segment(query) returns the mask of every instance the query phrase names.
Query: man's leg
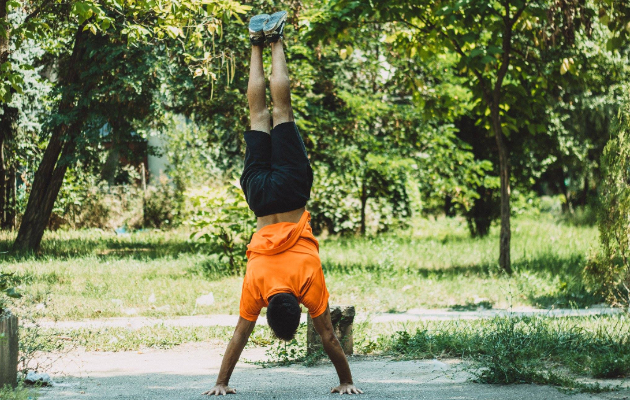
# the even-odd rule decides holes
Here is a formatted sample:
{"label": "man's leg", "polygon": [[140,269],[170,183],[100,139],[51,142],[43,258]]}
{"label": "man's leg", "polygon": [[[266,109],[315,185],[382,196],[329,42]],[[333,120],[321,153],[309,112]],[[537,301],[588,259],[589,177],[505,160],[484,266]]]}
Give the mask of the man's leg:
{"label": "man's leg", "polygon": [[310,197],[310,192],[313,180],[313,174],[302,138],[295,123],[291,104],[290,81],[284,53],[282,38],[276,42],[271,42],[272,56],[272,74],[270,80],[270,87],[273,104],[273,128],[271,132],[272,150],[271,164],[274,169],[274,173],[278,178],[273,182],[279,185],[274,189],[283,200],[287,212],[303,208]]}
{"label": "man's leg", "polygon": [[267,211],[270,202],[269,191],[265,190],[267,178],[271,172],[272,147],[270,132],[270,114],[266,104],[266,93],[262,57],[263,46],[253,45],[252,50],[249,80],[247,94],[250,111],[251,129],[243,134],[247,146],[244,163],[244,167],[240,182],[250,208],[258,215]]}
{"label": "man's leg", "polygon": [[270,80],[270,88],[273,105],[273,126],[275,127],[280,124],[294,121],[291,104],[290,81],[284,52],[282,38],[276,42],[271,43],[272,57],[272,72]]}
{"label": "man's leg", "polygon": [[249,106],[250,110],[251,130],[260,131],[270,134],[270,114],[266,104],[266,91],[262,56],[263,50],[263,46],[252,46],[250,66],[250,73],[247,92]]}

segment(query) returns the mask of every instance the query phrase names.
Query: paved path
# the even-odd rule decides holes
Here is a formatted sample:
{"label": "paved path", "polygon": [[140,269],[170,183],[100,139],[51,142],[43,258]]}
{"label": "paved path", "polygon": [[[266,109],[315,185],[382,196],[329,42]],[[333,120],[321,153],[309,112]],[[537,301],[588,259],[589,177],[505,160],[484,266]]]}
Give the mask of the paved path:
{"label": "paved path", "polygon": [[[57,384],[51,388],[41,389],[41,400],[66,400],[77,399],[120,400],[124,399],[143,400],[170,400],[205,399],[200,394],[213,386],[220,364],[223,347],[205,343],[183,345],[171,350],[149,350],[145,352],[108,352],[72,353],[55,365],[52,375]],[[618,393],[599,396],[581,394],[570,396],[550,387],[531,385],[487,385],[471,383],[458,361],[392,361],[380,359],[352,359],[351,365],[357,385],[367,392],[358,399],[447,399],[470,400],[492,399],[503,400],[552,400],[623,399],[625,395]],[[336,384],[336,375],[331,364],[326,363],[313,367],[295,366],[271,368],[262,368],[254,364],[239,362],[231,380],[239,395],[228,397],[235,399],[260,399],[293,400],[330,399],[329,389]],[[243,357],[250,360],[260,360],[264,358],[264,349],[246,349]]]}
{"label": "paved path", "polygon": [[[607,307],[595,307],[588,309],[537,309],[531,308],[497,309],[470,311],[455,311],[448,309],[413,309],[403,313],[381,313],[365,314],[359,313],[356,318],[357,323],[367,320],[374,323],[401,322],[429,320],[447,320],[493,318],[499,316],[524,316],[543,315],[552,317],[585,316],[621,313],[623,310]],[[233,315],[199,315],[164,319],[144,317],[130,317],[99,319],[76,321],[40,321],[41,326],[63,329],[122,327],[136,329],[146,326],[158,325],[203,327],[208,326],[235,326],[239,316]],[[259,318],[258,325],[266,325],[266,318]],[[303,314],[302,322],[306,322],[306,314]]]}

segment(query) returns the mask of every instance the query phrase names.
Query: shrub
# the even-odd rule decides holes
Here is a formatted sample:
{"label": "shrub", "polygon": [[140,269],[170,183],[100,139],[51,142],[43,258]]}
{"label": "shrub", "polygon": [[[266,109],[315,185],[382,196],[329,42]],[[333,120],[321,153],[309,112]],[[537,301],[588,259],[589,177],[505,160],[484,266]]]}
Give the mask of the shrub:
{"label": "shrub", "polygon": [[410,160],[389,160],[385,158],[368,155],[364,170],[355,173],[354,178],[348,174],[331,171],[327,166],[316,166],[315,179],[307,209],[312,213],[312,222],[313,230],[317,234],[325,230],[332,234],[347,234],[361,232],[362,224],[362,207],[364,213],[365,233],[376,233],[385,232],[394,227],[406,227],[412,214],[413,203],[419,195],[410,178]]}
{"label": "shrub", "polygon": [[587,279],[595,289],[607,297],[612,304],[626,307],[630,305],[630,160],[630,102],[619,116],[620,117],[615,136],[607,144],[602,154],[601,163],[603,179],[600,186],[600,204],[598,218],[601,246],[598,252],[594,253],[585,269]]}
{"label": "shrub", "polygon": [[35,399],[39,397],[38,393],[35,392],[29,389],[24,387],[22,383],[16,388],[14,389],[8,386],[0,388],[0,399],[5,400],[31,400]]}
{"label": "shrub", "polygon": [[20,298],[21,296],[16,290],[14,286],[15,284],[13,274],[0,273],[0,315],[3,313],[7,306],[7,301],[11,298]]}
{"label": "shrub", "polygon": [[361,205],[358,192],[353,186],[349,185],[347,177],[332,172],[326,167],[319,167],[315,172],[315,178],[313,187],[311,193],[311,198],[307,206],[312,215],[312,222],[313,230],[317,233],[326,230],[330,233],[349,233],[358,231],[360,223],[360,211]]}
{"label": "shrub", "polygon": [[592,361],[591,366],[592,375],[596,378],[615,378],[624,377],[630,374],[630,356],[611,353],[609,353],[600,358],[596,358]]}
{"label": "shrub", "polygon": [[231,272],[235,274],[241,274],[244,270],[246,263],[245,253],[247,244],[255,229],[256,220],[253,213],[249,209],[243,193],[238,184],[215,188],[206,187],[189,191],[186,194],[196,211],[195,215],[188,221],[196,230],[190,238],[207,243],[211,247],[211,251],[222,254],[222,262],[227,263]]}
{"label": "shrub", "polygon": [[137,183],[141,179],[138,172],[133,166],[122,166],[121,171],[127,178],[129,182],[124,184],[112,185],[94,175],[79,168],[69,170],[64,179],[64,183],[55,204],[49,227],[53,229],[65,226],[73,228],[104,228],[113,229],[124,226],[140,227],[142,223],[142,213],[143,195],[142,190]]}
{"label": "shrub", "polygon": [[161,228],[165,226],[171,226],[175,223],[175,219],[178,214],[179,205],[181,202],[180,196],[175,187],[166,176],[161,175],[156,185],[149,186],[144,196],[143,219],[143,226],[148,227]]}

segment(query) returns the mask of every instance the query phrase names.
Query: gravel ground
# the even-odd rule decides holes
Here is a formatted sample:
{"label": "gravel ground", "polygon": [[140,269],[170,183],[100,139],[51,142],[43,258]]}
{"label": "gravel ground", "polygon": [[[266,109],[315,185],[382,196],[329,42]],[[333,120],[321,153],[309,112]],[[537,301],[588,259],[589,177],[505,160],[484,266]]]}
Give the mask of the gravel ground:
{"label": "gravel ground", "polygon": [[[224,347],[211,343],[186,344],[170,350],[149,350],[141,352],[72,352],[55,364],[51,373],[56,386],[40,389],[41,400],[98,399],[148,399],[155,400],[170,399],[203,399],[202,392],[212,388],[218,372]],[[628,399],[628,393],[618,393],[603,395],[567,395],[554,388],[535,385],[489,385],[470,383],[468,374],[462,370],[462,364],[457,361],[393,361],[385,359],[356,358],[350,361],[356,384],[366,392],[361,399],[495,399],[500,400],[523,399],[542,400],[569,399],[574,400],[597,399]],[[314,367],[298,366],[263,368],[253,363],[264,359],[264,348],[246,349],[232,376],[231,384],[237,389],[237,394],[229,398],[258,399],[298,399],[303,400],[331,398],[330,389],[338,383],[332,363],[326,362]]]}

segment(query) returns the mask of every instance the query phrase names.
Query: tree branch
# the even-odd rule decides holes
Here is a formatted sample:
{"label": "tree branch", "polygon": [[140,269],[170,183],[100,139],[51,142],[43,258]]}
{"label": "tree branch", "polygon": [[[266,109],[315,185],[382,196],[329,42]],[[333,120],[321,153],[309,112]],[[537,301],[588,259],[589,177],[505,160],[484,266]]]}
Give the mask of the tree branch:
{"label": "tree branch", "polygon": [[44,2],[38,7],[34,10],[28,15],[27,15],[22,24],[23,25],[25,25],[30,22],[30,20],[38,16],[49,4],[53,2],[53,0],[44,0]]}
{"label": "tree branch", "polygon": [[498,104],[500,97],[500,90],[504,79],[507,73],[509,65],[511,52],[512,52],[512,38],[514,25],[529,4],[526,1],[523,5],[515,14],[513,18],[509,18],[509,0],[506,0],[505,4],[506,10],[505,22],[505,27],[503,35],[502,46],[503,51],[501,64],[498,68],[497,75],[497,79],[494,86],[492,96],[493,94],[493,101]]}

